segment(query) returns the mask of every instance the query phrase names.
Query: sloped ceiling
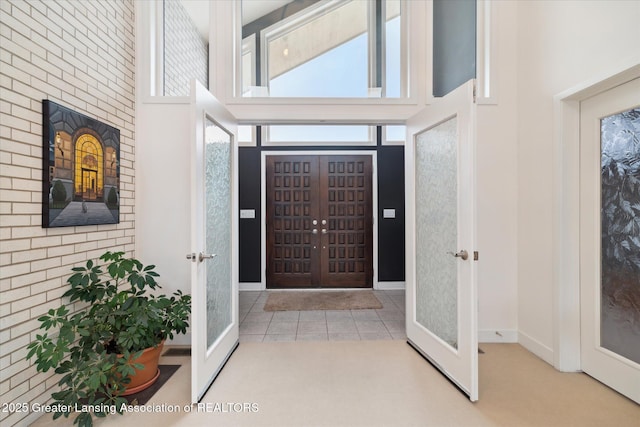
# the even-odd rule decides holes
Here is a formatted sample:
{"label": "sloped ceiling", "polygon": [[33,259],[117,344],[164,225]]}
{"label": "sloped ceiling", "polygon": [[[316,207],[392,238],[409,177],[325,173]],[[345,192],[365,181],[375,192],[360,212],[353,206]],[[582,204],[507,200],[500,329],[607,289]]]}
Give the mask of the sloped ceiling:
{"label": "sloped ceiling", "polygon": [[[243,25],[253,21],[258,18],[291,2],[291,0],[242,0],[242,7]],[[209,0],[180,0],[183,5],[195,24],[204,40],[208,42],[209,26]]]}

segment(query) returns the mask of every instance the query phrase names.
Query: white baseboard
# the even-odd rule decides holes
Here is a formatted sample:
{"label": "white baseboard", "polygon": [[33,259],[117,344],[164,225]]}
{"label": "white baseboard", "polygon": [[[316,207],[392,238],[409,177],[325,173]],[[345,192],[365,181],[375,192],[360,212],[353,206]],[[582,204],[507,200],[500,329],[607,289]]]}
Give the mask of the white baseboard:
{"label": "white baseboard", "polygon": [[377,285],[374,285],[374,289],[377,290],[404,290],[405,288],[405,282],[403,281],[394,282],[388,281],[385,281],[381,282],[377,282]]}
{"label": "white baseboard", "polygon": [[519,331],[518,336],[518,341],[521,345],[546,362],[553,366],[554,360],[554,354],[553,349],[548,347],[521,331]]}
{"label": "white baseboard", "polygon": [[239,291],[260,291],[265,290],[265,286],[260,282],[240,282],[239,285]]}
{"label": "white baseboard", "polygon": [[478,330],[478,341],[481,343],[518,343],[518,332],[515,330]]}

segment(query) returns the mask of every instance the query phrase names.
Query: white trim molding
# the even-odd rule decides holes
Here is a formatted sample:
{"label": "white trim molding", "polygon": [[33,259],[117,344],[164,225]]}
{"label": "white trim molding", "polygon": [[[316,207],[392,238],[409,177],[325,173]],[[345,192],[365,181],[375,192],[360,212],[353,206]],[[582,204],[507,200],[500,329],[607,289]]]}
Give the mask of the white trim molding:
{"label": "white trim molding", "polygon": [[405,290],[406,284],[404,281],[379,281],[374,283],[374,290],[381,290],[385,291],[390,290]]}
{"label": "white trim molding", "polygon": [[498,18],[499,3],[494,0],[477,0],[476,56],[477,104],[482,105],[494,105],[498,104],[498,95],[497,91],[498,83],[498,24],[497,26]]}
{"label": "white trim molding", "polygon": [[239,282],[239,290],[240,292],[247,291],[261,291],[266,290],[266,288],[265,283],[261,282]]}
{"label": "white trim molding", "polygon": [[[554,190],[553,223],[553,322],[554,337],[550,361],[559,371],[581,371],[580,348],[580,248],[579,230],[580,216],[580,105],[581,101],[619,85],[640,77],[640,56],[637,55],[607,73],[554,96],[554,161],[553,186]],[[519,333],[529,342],[525,334]]]}
{"label": "white trim molding", "polygon": [[548,347],[524,332],[518,330],[518,338],[517,342],[519,343],[528,350],[549,364],[553,364],[554,358],[554,353],[553,349]]}
{"label": "white trim molding", "polygon": [[478,330],[478,343],[518,343],[518,330],[486,329],[484,330]]}

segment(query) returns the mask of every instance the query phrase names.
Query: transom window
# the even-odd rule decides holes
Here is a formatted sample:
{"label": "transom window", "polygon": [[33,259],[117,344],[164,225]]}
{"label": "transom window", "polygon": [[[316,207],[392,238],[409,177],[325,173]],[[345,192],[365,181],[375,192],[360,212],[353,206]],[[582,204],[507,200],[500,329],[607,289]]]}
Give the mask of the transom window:
{"label": "transom window", "polygon": [[252,1],[243,0],[243,36],[241,60],[241,91],[243,97],[380,98],[398,98],[407,96],[402,71],[405,67],[401,46],[401,0],[364,1],[360,0],[322,0],[314,2],[272,2],[280,7],[257,17],[248,17],[252,7]]}

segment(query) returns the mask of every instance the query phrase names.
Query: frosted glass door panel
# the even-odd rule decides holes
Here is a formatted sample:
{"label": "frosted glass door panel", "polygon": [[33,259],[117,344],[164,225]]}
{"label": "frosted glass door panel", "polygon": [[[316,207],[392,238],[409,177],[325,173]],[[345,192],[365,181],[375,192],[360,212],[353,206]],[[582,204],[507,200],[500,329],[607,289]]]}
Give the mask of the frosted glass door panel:
{"label": "frosted glass door panel", "polygon": [[205,220],[206,234],[205,241],[206,253],[215,255],[213,259],[206,260],[206,289],[207,347],[211,347],[215,342],[232,323],[231,248],[231,235],[232,225],[231,216],[232,208],[231,187],[232,183],[231,170],[231,136],[207,117],[205,124]]}
{"label": "frosted glass door panel", "polygon": [[457,250],[457,225],[458,221],[457,208],[457,119],[452,118],[417,135],[415,159],[416,205],[416,321],[456,350],[458,346],[458,322],[457,261],[452,252]]}
{"label": "frosted glass door panel", "polygon": [[640,142],[640,108],[635,108],[624,112],[603,118],[601,122],[601,262],[601,320],[600,345],[605,348],[640,365]]}

